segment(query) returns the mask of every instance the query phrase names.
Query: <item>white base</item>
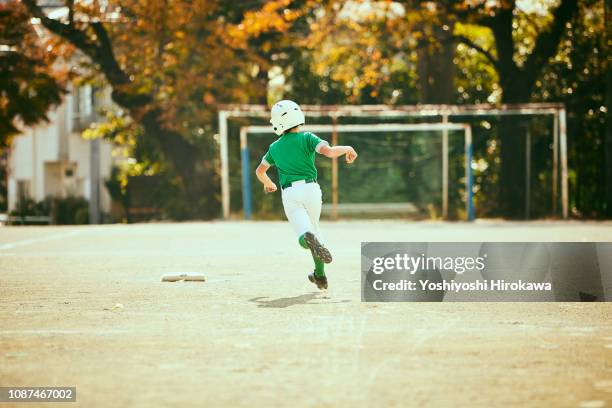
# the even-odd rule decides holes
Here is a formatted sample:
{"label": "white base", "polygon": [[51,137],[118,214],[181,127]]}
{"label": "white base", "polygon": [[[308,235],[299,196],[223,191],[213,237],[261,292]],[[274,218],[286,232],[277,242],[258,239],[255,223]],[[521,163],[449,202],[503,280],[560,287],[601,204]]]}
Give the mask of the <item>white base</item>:
{"label": "white base", "polygon": [[205,281],[204,275],[200,273],[189,272],[185,273],[172,273],[163,275],[161,279],[162,282],[192,281],[201,282]]}

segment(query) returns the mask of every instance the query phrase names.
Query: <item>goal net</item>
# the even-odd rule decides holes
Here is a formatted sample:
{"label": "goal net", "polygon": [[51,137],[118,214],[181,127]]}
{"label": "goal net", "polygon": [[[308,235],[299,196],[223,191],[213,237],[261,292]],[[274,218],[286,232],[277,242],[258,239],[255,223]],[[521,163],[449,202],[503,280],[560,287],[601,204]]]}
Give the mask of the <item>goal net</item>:
{"label": "goal net", "polygon": [[[412,124],[393,123],[381,124],[317,125],[304,126],[304,130],[313,132],[323,137],[331,135],[333,145],[351,145],[360,152],[359,165],[347,166],[337,160],[323,160],[319,165],[319,182],[328,202],[323,205],[323,213],[334,218],[341,216],[378,216],[403,215],[422,216],[424,211],[430,217],[440,216],[436,202],[442,201],[442,207],[448,208],[449,175],[449,149],[443,149],[439,134],[446,135],[450,132],[460,132],[462,136],[464,157],[461,177],[454,167],[452,174],[452,185],[463,183],[463,188],[453,188],[454,193],[460,190],[465,208],[465,218],[474,219],[471,168],[468,164],[472,162],[471,128],[468,124],[450,123],[422,123]],[[253,201],[251,151],[255,150],[255,160],[261,157],[271,142],[269,126],[249,126],[240,128],[243,214],[246,219],[251,219],[253,212]],[[265,210],[265,198],[258,194],[255,211],[260,217]],[[265,135],[263,146],[260,140],[255,140],[255,149],[249,148],[249,135]],[[457,150],[457,143],[452,143],[453,150]],[[453,157],[461,156],[453,151]]]}

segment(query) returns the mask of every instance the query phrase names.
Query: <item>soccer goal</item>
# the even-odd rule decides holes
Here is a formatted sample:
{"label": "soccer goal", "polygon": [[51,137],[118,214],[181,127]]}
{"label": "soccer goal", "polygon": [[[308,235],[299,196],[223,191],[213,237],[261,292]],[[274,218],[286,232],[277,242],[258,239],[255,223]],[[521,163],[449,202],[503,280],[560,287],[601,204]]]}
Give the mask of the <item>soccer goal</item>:
{"label": "soccer goal", "polygon": [[[553,216],[557,215],[559,203],[561,208],[560,215],[564,218],[568,218],[568,178],[566,112],[563,104],[528,104],[496,105],[481,104],[477,105],[413,105],[397,106],[375,105],[302,105],[302,109],[308,118],[306,127],[313,130],[322,123],[345,127],[345,122],[355,123],[384,124],[388,125],[390,121],[398,122],[409,121],[401,124],[421,124],[416,122],[434,122],[438,125],[458,123],[471,125],[474,143],[482,152],[482,145],[489,136],[483,133],[481,123],[492,122],[496,127],[496,121],[503,116],[511,116],[523,121],[537,120],[538,134],[526,132],[525,139],[516,142],[526,144],[526,157],[516,159],[525,161],[527,175],[525,183],[527,215],[530,199],[537,199],[540,204],[548,202],[547,206]],[[230,175],[230,144],[237,157],[238,128],[267,123],[269,107],[262,105],[222,105],[218,114],[222,211],[223,218],[229,218],[231,205],[230,200],[240,200],[240,196],[230,192],[230,184],[238,191],[241,182],[239,174],[240,164],[234,162]],[[441,143],[439,169],[431,173],[441,174],[442,182],[440,188],[441,217],[446,219],[449,215],[449,190],[448,186],[449,158],[464,153],[456,149],[449,153],[449,130],[441,128],[435,131],[442,135],[437,141]],[[550,151],[550,155],[545,164],[531,160],[531,145]],[[467,168],[478,169],[473,175],[473,188],[478,192],[478,187],[485,184],[478,181],[482,176],[478,157],[472,157],[472,161]],[[334,131],[318,131],[322,133],[331,132],[334,145]],[[539,184],[537,188],[532,187],[533,180]],[[451,190],[453,197],[457,198],[457,191]],[[376,132],[382,136],[385,132]]]}
{"label": "soccer goal", "polygon": [[[428,123],[408,124],[386,123],[384,124],[358,124],[336,125],[318,125],[304,126],[304,130],[322,134],[332,134],[332,142],[337,139],[338,133],[346,132],[357,133],[366,132],[370,133],[383,132],[446,132],[456,130],[462,131],[464,136],[465,170],[465,200],[467,220],[474,220],[473,182],[471,165],[472,159],[472,130],[470,124],[450,123]],[[252,219],[252,202],[251,169],[248,139],[248,134],[270,134],[270,126],[247,126],[240,128],[240,138],[242,181],[243,211],[245,219]],[[338,192],[338,170],[337,159],[333,159],[332,164],[332,192],[331,215],[333,219],[337,217],[339,205]],[[380,212],[385,210],[384,204],[376,206],[351,206],[361,212],[371,211]],[[443,177],[444,200],[448,200],[448,166],[445,165]],[[446,156],[443,160],[448,164],[448,149],[442,154]],[[393,212],[399,207],[386,207]],[[448,206],[445,202],[442,206]]]}

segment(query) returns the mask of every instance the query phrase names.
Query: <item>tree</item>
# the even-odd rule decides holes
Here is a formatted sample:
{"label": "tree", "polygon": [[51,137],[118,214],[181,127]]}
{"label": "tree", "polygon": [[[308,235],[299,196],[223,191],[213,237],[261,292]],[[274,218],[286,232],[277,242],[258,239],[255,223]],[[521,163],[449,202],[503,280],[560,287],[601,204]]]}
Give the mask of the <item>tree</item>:
{"label": "tree", "polygon": [[336,91],[339,86],[329,87],[328,80],[343,86],[345,94],[345,103],[357,103],[361,104],[376,103],[416,103],[418,99],[415,91],[418,87],[416,74],[418,58],[415,50],[420,42],[418,36],[410,36],[403,23],[408,19],[402,7],[392,2],[344,2],[335,0],[313,5],[314,11],[309,22],[310,27],[304,34],[299,43],[308,51],[312,71],[323,80],[318,92],[326,93],[330,90]]}
{"label": "tree", "polygon": [[[278,7],[287,2],[278,2],[278,6],[265,8],[266,18],[257,25],[240,25],[234,23],[245,18],[249,9],[245,7],[230,12],[228,3],[216,0],[195,2],[185,1],[151,1],[131,0],[112,2],[100,9],[97,2],[67,1],[68,14],[62,19],[50,18],[36,0],[23,0],[31,16],[38,18],[44,27],[78,49],[89,60],[91,70],[100,73],[111,88],[113,101],[130,115],[133,121],[142,127],[144,137],[153,144],[167,164],[168,171],[176,175],[175,183],[184,193],[183,201],[192,211],[185,217],[212,217],[218,214],[218,186],[215,160],[216,144],[213,140],[216,105],[220,102],[247,102],[252,98],[260,98],[267,91],[260,81],[252,81],[258,56],[248,48],[248,42],[253,33],[260,33],[285,20]],[[281,17],[273,21],[272,15]]]}
{"label": "tree", "polygon": [[[98,69],[112,88],[112,98],[115,103],[127,111],[133,119],[141,125],[148,137],[152,139],[176,173],[188,199],[194,204],[194,215],[202,212],[202,197],[211,196],[212,183],[215,179],[212,169],[203,159],[209,156],[183,137],[175,123],[169,123],[168,116],[159,97],[161,86],[156,80],[161,73],[154,71],[154,63],[162,64],[164,60],[164,50],[169,41],[163,26],[151,33],[148,26],[139,17],[139,13],[149,12],[152,19],[166,11],[163,7],[147,7],[136,2],[129,3],[121,12],[122,18],[111,22],[106,12],[71,1],[67,2],[68,16],[62,21],[48,17],[35,0],[23,0],[31,15],[39,19],[44,27],[74,46],[82,53],[90,59],[94,67]],[[130,58],[130,51],[139,56],[133,40],[140,40],[145,59]],[[123,49],[116,45],[123,34]],[[163,17],[158,20],[163,24],[169,19]],[[157,47],[151,46],[155,38]]]}
{"label": "tree", "polygon": [[51,41],[45,41],[36,34],[29,23],[29,16],[21,4],[13,1],[5,3],[0,3],[0,151],[10,145],[12,137],[19,133],[21,126],[30,126],[47,119],[47,111],[51,106],[59,104],[64,91],[62,84],[66,77],[66,72],[52,67],[58,56],[57,50],[60,46]]}
{"label": "tree", "polygon": [[57,51],[62,47],[52,41],[44,40],[37,35],[29,24],[29,18],[25,9],[17,1],[0,2],[0,211],[7,211],[7,180],[8,150],[14,137],[20,132],[23,126],[31,126],[47,119],[47,112],[49,108],[60,103],[64,91],[63,84],[66,76],[64,71],[51,68],[61,53]]}
{"label": "tree", "polygon": [[[483,55],[496,70],[502,92],[501,102],[509,104],[529,102],[538,79],[549,62],[556,54],[566,29],[566,24],[574,17],[578,10],[578,0],[561,0],[551,12],[548,25],[543,27],[534,27],[533,36],[524,36],[519,39],[516,33],[518,27],[516,16],[519,12],[515,0],[501,0],[497,2],[455,2],[447,1],[441,2],[441,10],[454,16],[459,21],[488,28],[493,33],[495,49],[486,49],[475,39],[462,35],[452,37]],[[500,190],[500,204],[505,215],[514,218],[521,216],[524,199],[523,181],[525,177],[525,167],[517,158],[525,157],[525,145],[519,136],[522,132],[516,121],[511,118],[504,118],[501,122],[501,163],[499,184]],[[523,41],[522,52],[519,51],[519,41]]]}
{"label": "tree", "polygon": [[[399,2],[332,2],[326,8],[322,18],[316,22],[320,41],[311,41],[328,56],[321,65],[333,71],[338,79],[361,86],[364,82],[378,90],[388,81],[389,68],[397,65],[397,60],[402,59],[415,72],[420,93],[418,103],[447,103],[455,99],[449,90],[454,80],[452,71],[455,43],[474,52],[469,60],[488,64],[493,68],[497,85],[501,91],[501,103],[525,103],[531,100],[537,82],[550,61],[556,54],[566,29],[566,25],[576,14],[579,8],[577,0],[561,0],[555,4],[543,0],[530,3],[534,10],[522,10],[514,0],[485,1],[436,1],[407,0]],[[523,215],[525,166],[518,158],[525,158],[525,146],[516,120],[503,118],[500,125],[501,155],[500,177],[497,183],[500,189],[498,206],[507,217],[519,217]],[[464,91],[459,91],[459,101],[469,102],[468,98],[461,97]],[[479,93],[485,93],[487,88],[479,87]],[[375,98],[379,102],[388,102],[381,98]],[[327,42],[335,45],[326,48]]]}
{"label": "tree", "polygon": [[568,131],[568,151],[570,163],[570,205],[576,216],[595,217],[605,215],[609,208],[610,200],[606,201],[606,190],[609,190],[609,179],[606,175],[606,167],[609,163],[606,158],[606,111],[606,100],[607,76],[609,72],[609,63],[606,58],[607,38],[605,26],[606,22],[604,2],[599,0],[582,0],[579,12],[567,24],[566,33],[557,54],[543,71],[541,78],[537,81],[532,97],[534,101],[548,102],[553,101],[564,103],[567,109]]}

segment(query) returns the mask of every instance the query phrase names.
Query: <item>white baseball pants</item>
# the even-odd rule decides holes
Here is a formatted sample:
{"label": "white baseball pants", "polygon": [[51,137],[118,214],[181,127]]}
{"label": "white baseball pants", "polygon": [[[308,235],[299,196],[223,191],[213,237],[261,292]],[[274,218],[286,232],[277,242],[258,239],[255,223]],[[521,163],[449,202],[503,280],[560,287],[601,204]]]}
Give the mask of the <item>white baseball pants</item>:
{"label": "white baseball pants", "polygon": [[294,229],[298,237],[309,231],[315,234],[320,242],[323,242],[319,227],[319,222],[322,204],[322,194],[321,189],[318,183],[306,183],[302,180],[291,183],[293,185],[287,188],[282,191],[282,200],[285,213],[287,218]]}

